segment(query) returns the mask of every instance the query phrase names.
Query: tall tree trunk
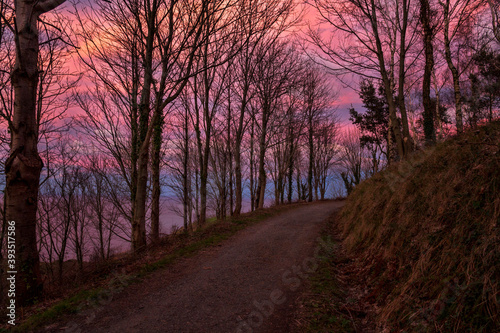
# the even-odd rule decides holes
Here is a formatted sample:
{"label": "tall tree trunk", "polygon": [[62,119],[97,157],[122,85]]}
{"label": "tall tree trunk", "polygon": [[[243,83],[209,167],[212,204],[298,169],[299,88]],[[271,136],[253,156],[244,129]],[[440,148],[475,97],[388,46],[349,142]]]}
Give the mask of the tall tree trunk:
{"label": "tall tree trunk", "polygon": [[390,116],[388,122],[387,141],[386,153],[387,159],[387,163],[388,165],[392,162],[394,158],[393,153],[393,141],[392,122],[391,118]]}
{"label": "tall tree trunk", "polygon": [[403,142],[400,127],[399,121],[396,112],[396,107],[394,101],[394,99],[391,82],[385,66],[384,54],[381,41],[379,36],[378,29],[378,24],[376,12],[376,8],[375,1],[371,0],[371,10],[372,20],[371,22],[374,34],[376,47],[377,51],[377,57],[379,64],[379,70],[381,75],[385,93],[388,105],[390,122],[395,137],[397,150],[400,158],[404,158],[405,154]]}
{"label": "tall tree trunk", "polygon": [[[406,69],[405,63],[406,57],[406,34],[408,22],[408,13],[409,9],[407,0],[402,0],[403,8],[403,21],[401,26],[400,43],[399,63],[398,94],[398,102],[399,108],[401,115],[402,126],[403,132],[403,140],[404,150],[406,155],[412,151],[412,142],[409,129],[408,117],[407,114],[405,100],[405,94],[404,90]],[[399,16],[399,9],[398,14]]]}
{"label": "tall tree trunk", "polygon": [[[222,220],[226,218],[227,206],[227,183],[226,179],[227,173],[227,156],[224,148],[222,149],[218,149],[218,154],[222,160],[222,166],[220,166],[220,171],[221,177],[220,175],[219,195],[220,201],[219,210],[220,210],[218,218]],[[213,164],[216,168],[216,160],[214,157],[213,161],[215,162]]]}
{"label": "tall tree trunk", "polygon": [[154,125],[153,123],[154,128],[152,150],[152,192],[151,215],[151,240],[156,243],[159,239],[160,231],[159,215],[160,217],[160,198],[161,194],[160,177],[160,157],[162,142],[163,125],[163,121],[162,117],[158,117]]}
{"label": "tall tree trunk", "polygon": [[137,167],[137,179],[136,192],[133,212],[134,212],[132,224],[132,248],[134,253],[137,253],[145,249],[146,243],[146,229],[145,225],[147,194],[148,171],[149,157],[149,143],[145,143],[145,137],[148,125],[149,109],[148,105],[143,105],[140,109],[141,116],[139,130],[141,146],[138,152]]}
{"label": "tall tree trunk", "polygon": [[253,116],[252,119],[251,123],[250,144],[250,181],[251,211],[255,211],[255,204],[256,200],[254,190],[254,148],[255,126],[255,122]]}
{"label": "tall tree trunk", "polygon": [[423,116],[424,120],[424,131],[426,144],[430,145],[434,144],[436,140],[433,113],[430,96],[431,84],[431,77],[434,65],[433,48],[432,42],[433,34],[430,19],[430,6],[428,0],[420,0],[420,19],[423,29],[423,34],[425,54],[425,63],[422,87],[423,101],[424,112]]}
{"label": "tall tree trunk", "polygon": [[100,260],[104,261],[106,257],[105,256],[105,250],[104,231],[104,223],[103,218],[102,211],[100,208],[97,216],[98,220],[99,241]]}
{"label": "tall tree trunk", "polygon": [[[196,118],[195,122],[194,127],[196,134],[197,143],[198,161],[197,175],[199,176],[199,186],[197,186],[198,191],[197,192],[199,197],[197,200],[197,205],[199,201],[197,209],[198,212],[197,217],[197,224],[199,225],[204,223],[206,218],[206,177],[203,170],[205,165],[204,160],[208,157],[204,155],[203,145],[201,136],[200,117],[200,110],[199,106],[197,102],[195,102],[195,106]],[[193,88],[193,92],[196,99],[198,95],[198,88],[197,81],[195,78]]]}
{"label": "tall tree trunk", "polygon": [[463,124],[462,101],[462,97],[460,89],[460,83],[459,78],[460,76],[458,70],[453,63],[450,46],[451,42],[449,37],[450,19],[450,0],[446,0],[446,3],[441,3],[443,7],[444,13],[443,17],[444,21],[444,35],[445,57],[447,63],[452,75],[453,82],[454,96],[455,102],[456,124],[457,132],[462,134],[463,130]]}
{"label": "tall tree trunk", "polygon": [[[201,165],[200,166],[200,217],[199,222],[202,226],[206,222],[207,200],[208,169],[209,160],[210,156],[210,146],[211,132],[211,128],[207,127],[205,130],[205,143],[203,147],[203,156],[200,156]],[[204,108],[204,118],[209,117],[209,113],[208,98],[207,102]],[[205,126],[210,126],[207,120],[205,120]]]}
{"label": "tall tree trunk", "polygon": [[274,160],[274,174],[275,179],[273,180],[274,186],[274,196],[275,206],[278,206],[280,202],[279,200],[280,196],[280,178],[279,165],[280,161],[279,152],[273,154]]}
{"label": "tall tree trunk", "polygon": [[286,181],[285,174],[283,171],[281,174],[280,172],[280,203],[283,204],[284,204],[284,200],[285,186]]}
{"label": "tall tree trunk", "polygon": [[383,79],[386,97],[388,102],[389,110],[390,124],[392,128],[396,142],[396,146],[398,154],[400,158],[404,158],[405,154],[404,147],[402,139],[401,132],[399,125],[399,119],[397,118],[396,109],[393,96],[392,91],[390,87],[390,83],[387,75],[383,75]]}
{"label": "tall tree trunk", "polygon": [[292,203],[293,189],[293,175],[295,151],[294,144],[293,118],[293,109],[289,107],[289,116],[288,131],[287,136],[288,134],[288,140],[289,144],[288,145],[289,149],[288,158],[288,191],[287,195],[288,203]]}
{"label": "tall tree trunk", "polygon": [[301,179],[300,168],[297,164],[296,169],[296,183],[298,195],[298,201],[300,201],[303,199],[303,195],[301,189]]}
{"label": "tall tree trunk", "polygon": [[[207,202],[208,169],[210,154],[210,145],[212,126],[212,118],[210,100],[210,79],[208,70],[209,62],[209,39],[207,36],[204,44],[203,59],[203,84],[204,88],[202,105],[203,111],[203,118],[205,129],[205,142],[202,149],[201,136],[200,138],[201,133],[198,127],[198,135],[200,158],[200,217],[198,223],[201,225],[205,224],[206,220]],[[209,30],[209,23],[205,29]],[[194,91],[198,91],[196,87]]]}
{"label": "tall tree trunk", "polygon": [[293,191],[293,182],[294,156],[294,151],[293,138],[291,138],[290,147],[290,152],[288,170],[288,191],[287,195],[288,203],[292,203]]}
{"label": "tall tree trunk", "polygon": [[144,250],[146,245],[146,233],[145,222],[146,212],[147,190],[148,173],[149,151],[148,147],[144,148],[141,147],[138,159],[138,180],[135,205],[134,210],[134,218],[132,226],[132,247],[135,254]]}
{"label": "tall tree trunk", "polygon": [[132,45],[131,55],[132,69],[132,90],[131,99],[132,101],[130,117],[131,129],[131,149],[130,153],[131,163],[130,198],[131,206],[131,212],[132,224],[135,213],[135,206],[137,191],[137,186],[138,172],[137,167],[139,148],[139,128],[138,124],[139,118],[138,113],[139,79],[139,57],[137,49],[137,34],[134,34],[134,42]]}
{"label": "tall tree trunk", "polygon": [[207,199],[207,189],[208,167],[208,151],[207,147],[209,143],[207,142],[205,146],[203,159],[201,159],[200,172],[200,215],[198,223],[202,226],[206,221]]}
{"label": "tall tree trunk", "polygon": [[266,139],[267,137],[267,126],[269,111],[265,105],[263,111],[261,134],[259,141],[259,166],[258,173],[257,204],[257,209],[260,209],[264,207],[264,202],[266,186],[267,176],[266,178],[265,161],[265,156],[267,145]]}
{"label": "tall tree trunk", "polygon": [[20,305],[26,305],[32,303],[42,293],[42,282],[40,274],[39,256],[36,241],[36,218],[40,175],[43,164],[37,149],[38,133],[36,112],[37,104],[37,91],[39,76],[37,64],[39,50],[37,21],[40,15],[53,9],[65,1],[63,0],[46,0],[42,1],[24,0],[17,0],[15,4],[16,52],[16,60],[14,69],[11,75],[12,84],[14,91],[14,106],[11,136],[10,155],[5,164],[6,184],[5,191],[6,209],[5,213],[7,221],[15,221],[15,231],[16,263],[15,267],[9,267],[9,271],[17,271],[16,282],[16,302]]}
{"label": "tall tree trunk", "polygon": [[241,160],[241,151],[240,144],[236,143],[234,147],[234,165],[235,187],[235,205],[233,215],[237,216],[241,213],[242,205],[242,183]]}
{"label": "tall tree trunk", "polygon": [[267,176],[266,178],[265,163],[265,140],[263,136],[261,136],[259,147],[259,167],[258,172],[259,172],[258,176],[257,203],[257,209],[260,209],[264,207],[264,202],[266,186]]}
{"label": "tall tree trunk", "polygon": [[228,167],[229,171],[228,175],[229,179],[228,178],[229,196],[229,210],[230,216],[233,216],[233,163],[232,159],[231,128],[231,92],[229,87],[228,89],[228,106],[227,129],[227,140],[226,144],[228,163]]}
{"label": "tall tree trunk", "polygon": [[199,221],[200,217],[200,210],[199,205],[200,207],[200,201],[199,197],[200,197],[199,177],[199,170],[197,166],[200,164],[198,163],[197,162],[195,169],[195,207],[196,221]]}
{"label": "tall tree trunk", "polygon": [[244,120],[248,99],[248,85],[247,79],[243,88],[241,106],[240,112],[238,120],[238,126],[236,130],[234,150],[234,157],[235,167],[234,171],[235,175],[235,202],[234,215],[238,215],[241,213],[242,205],[242,190],[243,192],[242,183],[241,158],[241,145],[243,137],[243,130]]}
{"label": "tall tree trunk", "polygon": [[308,107],[310,108],[308,118],[308,142],[309,154],[308,177],[308,202],[312,202],[313,200],[313,169],[314,155],[313,126],[313,116],[312,105]]}
{"label": "tall tree trunk", "polygon": [[434,88],[436,99],[436,101],[434,109],[434,120],[436,136],[436,140],[440,140],[442,139],[443,131],[442,125],[440,117],[440,113],[439,109],[440,103],[440,97],[438,85],[437,83],[436,72],[435,67],[432,72],[432,75],[434,83]]}
{"label": "tall tree trunk", "polygon": [[141,95],[140,105],[138,109],[139,113],[139,133],[137,169],[137,186],[134,207],[134,214],[132,224],[132,247],[135,254],[145,249],[146,243],[146,211],[147,193],[148,171],[150,141],[151,133],[148,138],[149,121],[151,105],[151,93],[153,78],[152,68],[155,31],[156,4],[149,13],[148,28],[148,34],[146,38],[146,47],[144,61],[144,80]]}
{"label": "tall tree trunk", "polygon": [[230,216],[233,216],[234,201],[233,196],[234,198],[233,181],[233,166],[232,155],[230,151],[229,156],[229,185],[228,183],[229,189],[229,208]]}
{"label": "tall tree trunk", "polygon": [[294,166],[293,164],[293,160],[292,157],[288,168],[288,190],[287,197],[288,203],[290,203],[292,202],[293,194],[293,170]]}
{"label": "tall tree trunk", "polygon": [[189,138],[188,119],[189,115],[188,114],[188,108],[185,108],[184,123],[184,145],[183,168],[183,212],[184,232],[187,233],[188,231],[188,210],[190,202],[189,194],[190,192],[189,178],[188,174],[189,152]]}

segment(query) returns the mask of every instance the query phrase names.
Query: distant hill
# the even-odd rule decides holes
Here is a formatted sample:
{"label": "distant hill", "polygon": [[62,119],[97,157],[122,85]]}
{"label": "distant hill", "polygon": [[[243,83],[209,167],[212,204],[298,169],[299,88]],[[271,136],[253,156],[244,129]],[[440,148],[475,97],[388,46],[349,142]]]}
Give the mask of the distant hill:
{"label": "distant hill", "polygon": [[449,140],[425,151],[417,152],[410,161],[392,165],[388,169],[361,183],[349,197],[342,214],[341,223],[346,247],[350,253],[361,259],[370,292],[366,297],[378,306],[377,325],[381,331],[431,332],[500,332],[500,122],[496,122]]}

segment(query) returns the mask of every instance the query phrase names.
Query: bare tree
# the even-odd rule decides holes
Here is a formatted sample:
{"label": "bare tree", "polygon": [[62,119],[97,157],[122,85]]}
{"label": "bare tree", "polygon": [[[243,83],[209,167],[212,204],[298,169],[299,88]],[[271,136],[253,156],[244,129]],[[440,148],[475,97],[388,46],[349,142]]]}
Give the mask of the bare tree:
{"label": "bare tree", "polygon": [[[256,52],[262,43],[272,43],[284,31],[296,23],[297,18],[293,13],[295,6],[294,2],[289,0],[284,1],[278,0],[269,1],[254,0],[250,1],[240,1],[242,15],[240,17],[242,38],[246,41],[243,45],[241,51],[237,54],[235,62],[236,72],[235,85],[236,87],[234,93],[238,95],[239,111],[235,118],[237,122],[234,131],[235,140],[234,144],[235,200],[235,204],[234,215],[240,214],[242,207],[242,195],[243,191],[242,180],[241,151],[241,146],[246,125],[249,124],[245,120],[251,99],[255,97],[255,92],[252,87],[257,64],[261,61],[262,53]],[[275,36],[270,39],[269,36]]]}
{"label": "bare tree", "polygon": [[[288,105],[287,103],[286,117],[287,121],[286,127],[287,155],[286,153],[287,158],[288,182],[287,197],[288,203],[292,203],[293,191],[293,177],[295,168],[298,163],[299,151],[299,145],[302,138],[306,122],[304,119],[304,114],[300,110],[300,101],[301,97],[299,93],[295,93],[291,90],[289,90],[287,98]],[[298,197],[300,197],[300,191],[298,191]],[[298,183],[296,187],[299,187]]]}
{"label": "bare tree", "polygon": [[206,20],[203,30],[203,44],[200,50],[200,57],[197,63],[197,74],[193,80],[192,89],[195,99],[193,123],[198,147],[198,157],[200,164],[199,170],[200,174],[200,211],[198,223],[203,225],[206,221],[208,174],[214,122],[216,115],[223,106],[224,94],[226,90],[226,82],[229,78],[231,68],[228,63],[240,49],[242,45],[238,42],[239,28],[230,22],[238,17],[238,13],[226,13],[225,18],[219,15],[225,15],[217,12],[215,4],[208,6],[217,14]]}
{"label": "bare tree", "polygon": [[431,21],[433,14],[429,0],[420,0],[420,19],[423,31],[423,39],[425,59],[425,63],[422,87],[423,105],[424,111],[423,115],[424,121],[424,132],[427,145],[436,142],[433,112],[431,104],[431,98],[430,94],[431,86],[431,78],[434,68],[434,62],[433,39],[435,32],[436,24]]}
{"label": "bare tree", "polygon": [[58,269],[58,280],[59,284],[63,284],[63,276],[64,262],[67,256],[71,240],[76,241],[75,251],[79,248],[79,238],[75,231],[79,232],[78,228],[77,213],[80,207],[77,207],[80,193],[80,184],[79,179],[81,171],[81,166],[77,164],[78,157],[77,150],[72,147],[67,137],[61,137],[60,142],[56,147],[59,157],[53,168],[54,177],[45,183],[42,188],[40,221],[42,233],[48,238],[44,241],[55,253],[57,257]]}
{"label": "bare tree", "polygon": [[[44,156],[48,164],[47,157],[51,155],[52,141],[57,138],[57,134],[63,130],[66,124],[61,119],[69,106],[69,98],[67,91],[76,85],[79,76],[70,71],[66,63],[73,48],[66,43],[61,37],[65,24],[57,13],[52,12],[50,17],[37,18],[39,47],[37,66],[38,81],[36,90],[35,129],[35,136],[39,145],[39,155]],[[0,167],[3,176],[5,171],[5,164],[8,160],[12,144],[14,129],[14,120],[15,97],[14,90],[13,74],[16,64],[16,33],[15,29],[16,23],[14,5],[13,1],[1,1],[0,6],[0,123],[3,128],[0,137]],[[3,244],[4,228],[7,224],[6,205],[6,196],[3,195],[3,204],[0,210],[2,218],[2,234],[0,238],[0,244]],[[52,175],[46,167],[47,173],[41,176],[42,182]],[[2,184],[5,185],[4,179],[2,175]],[[1,273],[4,268],[0,268]],[[1,257],[3,248],[0,252]]]}
{"label": "bare tree", "polygon": [[112,178],[107,177],[107,173],[112,172],[105,158],[97,153],[89,153],[86,161],[86,165],[85,169],[88,177],[85,184],[88,194],[86,200],[89,210],[89,214],[92,218],[90,225],[95,229],[97,236],[90,239],[94,245],[94,257],[104,261],[109,258],[111,253],[111,241],[114,235],[119,234],[121,229],[119,213],[112,201],[113,184],[108,181]]}
{"label": "bare tree", "polygon": [[5,170],[7,178],[5,191],[6,209],[5,213],[7,220],[16,222],[16,242],[18,270],[16,297],[20,305],[31,303],[42,291],[39,266],[39,258],[36,243],[36,215],[40,174],[43,164],[38,152],[37,119],[37,95],[39,80],[38,58],[39,54],[38,23],[40,16],[52,10],[64,2],[64,0],[42,0],[34,2],[29,0],[16,0],[14,16],[10,18],[2,17],[3,21],[14,36],[15,41],[16,61],[11,77],[14,93],[14,106],[12,124],[12,134],[11,153],[5,164]]}
{"label": "bare tree", "polygon": [[[405,77],[407,72],[406,61],[407,52],[415,42],[415,34],[407,35],[410,24],[415,21],[413,12],[409,1],[396,0],[388,2],[374,0],[368,1],[347,0],[333,3],[329,1],[318,0],[313,3],[321,18],[320,24],[327,24],[335,29],[337,33],[335,39],[331,36],[326,38],[317,30],[309,29],[309,38],[322,52],[314,54],[325,61],[331,69],[335,71],[339,77],[354,74],[373,79],[381,79],[389,108],[390,125],[395,138],[397,151],[400,157],[405,157],[411,150],[411,142],[404,100]],[[394,97],[394,88],[396,84],[395,73],[395,55],[399,49],[399,73],[398,80],[399,104]],[[401,114],[401,122],[397,115],[397,106]]]}
{"label": "bare tree", "polygon": [[304,107],[304,111],[307,123],[308,153],[308,160],[309,158],[307,179],[308,189],[308,201],[312,203],[313,197],[313,181],[315,154],[314,140],[315,132],[325,114],[326,109],[333,101],[334,95],[329,88],[325,73],[317,66],[312,63],[306,63],[305,65],[306,69],[302,83],[302,92]]}
{"label": "bare tree", "polygon": [[[164,109],[179,96],[193,73],[194,59],[202,43],[207,20],[220,20],[229,4],[211,3],[204,1],[198,5],[189,0],[179,1],[156,0],[152,1],[115,1],[99,1],[99,15],[86,15],[86,24],[80,19],[82,29],[81,36],[85,44],[85,53],[81,58],[85,65],[93,71],[97,81],[111,91],[117,100],[128,105],[131,134],[130,162],[120,158],[120,168],[127,173],[126,162],[132,164],[129,179],[132,207],[132,247],[135,252],[141,251],[146,244],[146,209],[147,205],[150,153],[150,143],[156,127],[157,131],[164,116]],[[114,141],[101,137],[101,141],[106,141],[104,145],[116,151]],[[97,33],[110,37],[96,42],[92,37]],[[109,73],[114,81],[110,80],[102,73]],[[121,78],[133,78],[126,82]],[[107,43],[111,44],[112,48],[107,47]],[[126,75],[120,75],[124,70]]]}
{"label": "bare tree", "polygon": [[472,59],[462,61],[461,57],[465,44],[460,45],[459,37],[462,29],[468,25],[480,2],[473,0],[458,1],[454,0],[439,1],[443,11],[443,28],[444,50],[444,55],[453,79],[453,85],[455,104],[456,126],[458,134],[463,132],[463,99],[460,86],[460,77],[468,67]]}
{"label": "bare tree", "polygon": [[171,143],[166,155],[167,159],[166,166],[168,170],[169,178],[168,186],[175,192],[182,206],[182,211],[174,210],[183,217],[183,222],[184,232],[188,232],[191,227],[192,217],[193,199],[192,195],[193,159],[190,152],[194,149],[191,143],[194,135],[191,123],[191,119],[190,115],[193,111],[193,99],[186,89],[181,95],[172,114],[171,127],[169,142]]}
{"label": "bare tree", "polygon": [[272,157],[267,159],[269,163],[267,167],[274,184],[275,205],[278,205],[284,202],[286,174],[289,160],[288,155],[290,151],[288,145],[290,141],[287,135],[286,127],[287,123],[288,109],[292,107],[297,107],[297,105],[294,106],[290,105],[293,100],[287,100],[290,94],[284,94],[280,99],[279,107],[276,111],[276,115],[272,119],[272,121],[269,127],[273,129],[269,135],[269,150]]}
{"label": "bare tree", "polygon": [[[338,135],[338,126],[336,118],[333,115],[328,118],[323,120],[317,127],[315,131],[314,176],[315,181],[314,184],[316,196],[316,200],[320,199],[324,201],[325,197],[329,178],[331,176],[332,168],[334,164],[334,160],[337,156],[339,152],[339,147],[337,143]],[[319,198],[318,195],[318,189],[319,191]]]}
{"label": "bare tree", "polygon": [[267,177],[265,166],[265,159],[268,146],[268,134],[270,122],[278,107],[279,100],[287,91],[289,86],[293,84],[294,77],[299,67],[297,55],[287,43],[278,41],[260,48],[259,51],[265,54],[262,58],[257,67],[255,74],[255,79],[260,111],[258,116],[259,120],[258,124],[260,129],[259,144],[258,173],[257,202],[257,208],[263,208],[265,195]]}

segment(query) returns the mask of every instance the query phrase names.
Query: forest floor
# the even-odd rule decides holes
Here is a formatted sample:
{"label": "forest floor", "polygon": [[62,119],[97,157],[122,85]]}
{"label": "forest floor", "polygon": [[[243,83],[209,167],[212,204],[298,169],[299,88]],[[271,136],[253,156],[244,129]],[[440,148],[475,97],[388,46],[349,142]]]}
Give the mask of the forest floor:
{"label": "forest floor", "polygon": [[110,292],[100,298],[100,305],[84,309],[38,331],[53,332],[252,332],[290,332],[296,328],[299,302],[309,284],[309,280],[321,266],[319,255],[329,250],[330,245],[319,237],[327,221],[344,203],[337,201],[326,201],[299,206],[250,226],[238,232],[232,237],[216,246],[209,247],[192,257],[183,259],[165,269],[158,270],[149,275],[141,282],[128,285],[127,278],[117,276]]}

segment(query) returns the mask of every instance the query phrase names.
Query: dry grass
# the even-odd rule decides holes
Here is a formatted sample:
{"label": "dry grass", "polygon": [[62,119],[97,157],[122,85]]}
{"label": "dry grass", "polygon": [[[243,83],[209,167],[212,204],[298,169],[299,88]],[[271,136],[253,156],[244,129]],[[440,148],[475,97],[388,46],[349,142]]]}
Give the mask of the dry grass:
{"label": "dry grass", "polygon": [[343,231],[344,243],[349,252],[359,257],[372,287],[371,300],[379,309],[377,318],[379,330],[384,331],[492,332],[498,330],[500,325],[500,123],[497,122],[446,142],[428,151],[416,153],[409,162],[397,164],[359,185],[349,198],[342,214],[341,227]]}

